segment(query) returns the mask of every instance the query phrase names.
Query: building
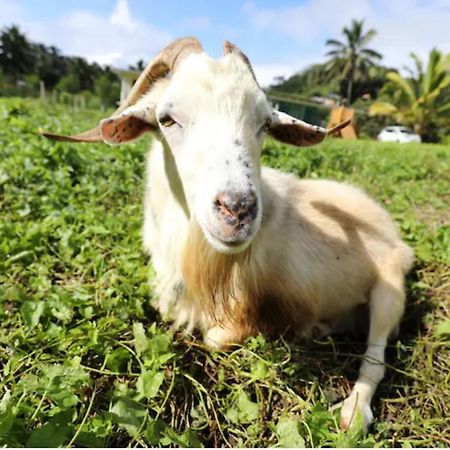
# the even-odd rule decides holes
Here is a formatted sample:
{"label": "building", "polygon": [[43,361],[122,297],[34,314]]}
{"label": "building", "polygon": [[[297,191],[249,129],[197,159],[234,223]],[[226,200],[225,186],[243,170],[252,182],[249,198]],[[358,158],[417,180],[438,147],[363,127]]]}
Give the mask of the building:
{"label": "building", "polygon": [[120,79],[121,83],[120,98],[120,104],[126,99],[134,84],[139,76],[141,72],[139,71],[131,70],[113,69],[113,72],[117,74]]}

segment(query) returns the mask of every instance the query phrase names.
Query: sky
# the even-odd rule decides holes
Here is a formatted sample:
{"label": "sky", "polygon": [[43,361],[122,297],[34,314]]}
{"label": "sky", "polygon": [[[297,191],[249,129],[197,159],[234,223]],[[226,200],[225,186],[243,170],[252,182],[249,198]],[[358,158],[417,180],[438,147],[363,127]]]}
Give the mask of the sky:
{"label": "sky", "polygon": [[326,61],[326,39],[341,39],[342,28],[350,24],[352,19],[364,19],[367,29],[374,28],[378,33],[369,46],[382,54],[384,65],[400,69],[405,65],[411,65],[410,51],[425,59],[432,48],[436,47],[445,52],[450,52],[450,0],[295,0],[208,0],[0,0],[0,28],[16,24],[33,41],[56,46],[66,55],[83,56],[89,60],[123,69],[141,59],[147,61],[173,39],[181,36],[194,35],[200,39],[206,51],[213,57],[221,57],[223,40],[229,40],[241,48],[251,60],[258,79],[263,86],[271,83],[276,76],[289,76],[312,64]]}

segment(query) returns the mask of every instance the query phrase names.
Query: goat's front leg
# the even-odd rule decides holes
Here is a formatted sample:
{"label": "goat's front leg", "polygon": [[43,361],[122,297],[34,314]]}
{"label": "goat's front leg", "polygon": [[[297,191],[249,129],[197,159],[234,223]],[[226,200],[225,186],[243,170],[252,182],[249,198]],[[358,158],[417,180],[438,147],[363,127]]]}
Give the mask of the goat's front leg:
{"label": "goat's front leg", "polygon": [[368,340],[368,346],[360,370],[359,377],[350,395],[344,402],[341,411],[340,427],[346,429],[355,424],[357,416],[361,414],[363,430],[366,431],[373,418],[371,407],[371,401],[378,385],[384,376],[385,370],[385,350],[388,338],[396,330],[404,309],[403,274],[397,273],[395,269],[385,273],[384,277],[379,280],[371,292],[370,307],[370,326]]}
{"label": "goat's front leg", "polygon": [[237,336],[233,329],[228,326],[216,325],[205,332],[203,339],[205,344],[213,348],[224,348],[233,344],[238,344]]}
{"label": "goat's front leg", "polygon": [[221,323],[217,324],[206,330],[203,337],[204,342],[209,346],[215,348],[226,348],[234,344],[241,344],[245,339],[254,334],[249,326],[231,322],[230,320],[226,320]]}

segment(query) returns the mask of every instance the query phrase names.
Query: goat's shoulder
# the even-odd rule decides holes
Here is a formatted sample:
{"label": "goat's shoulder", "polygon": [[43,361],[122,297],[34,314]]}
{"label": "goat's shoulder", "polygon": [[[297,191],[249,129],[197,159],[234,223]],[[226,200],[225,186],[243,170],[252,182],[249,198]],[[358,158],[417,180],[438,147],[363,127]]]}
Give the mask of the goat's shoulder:
{"label": "goat's shoulder", "polygon": [[381,234],[389,241],[398,241],[398,234],[395,226],[388,212],[376,202],[369,197],[363,190],[347,183],[323,179],[300,179],[292,174],[287,174],[274,169],[263,168],[263,195],[265,195],[264,206],[268,205],[271,214],[278,216],[289,216],[293,215],[310,223],[314,223],[329,230],[331,224],[339,225],[339,229],[351,227],[366,231],[372,230],[377,235]]}

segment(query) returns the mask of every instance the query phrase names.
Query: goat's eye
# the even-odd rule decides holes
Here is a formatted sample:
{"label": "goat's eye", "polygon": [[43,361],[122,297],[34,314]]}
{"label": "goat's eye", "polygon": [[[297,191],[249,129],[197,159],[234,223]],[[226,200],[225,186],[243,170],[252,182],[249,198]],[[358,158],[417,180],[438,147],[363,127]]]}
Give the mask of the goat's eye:
{"label": "goat's eye", "polygon": [[177,123],[170,115],[167,114],[160,117],[159,116],[159,121],[161,125],[165,127],[169,127]]}

